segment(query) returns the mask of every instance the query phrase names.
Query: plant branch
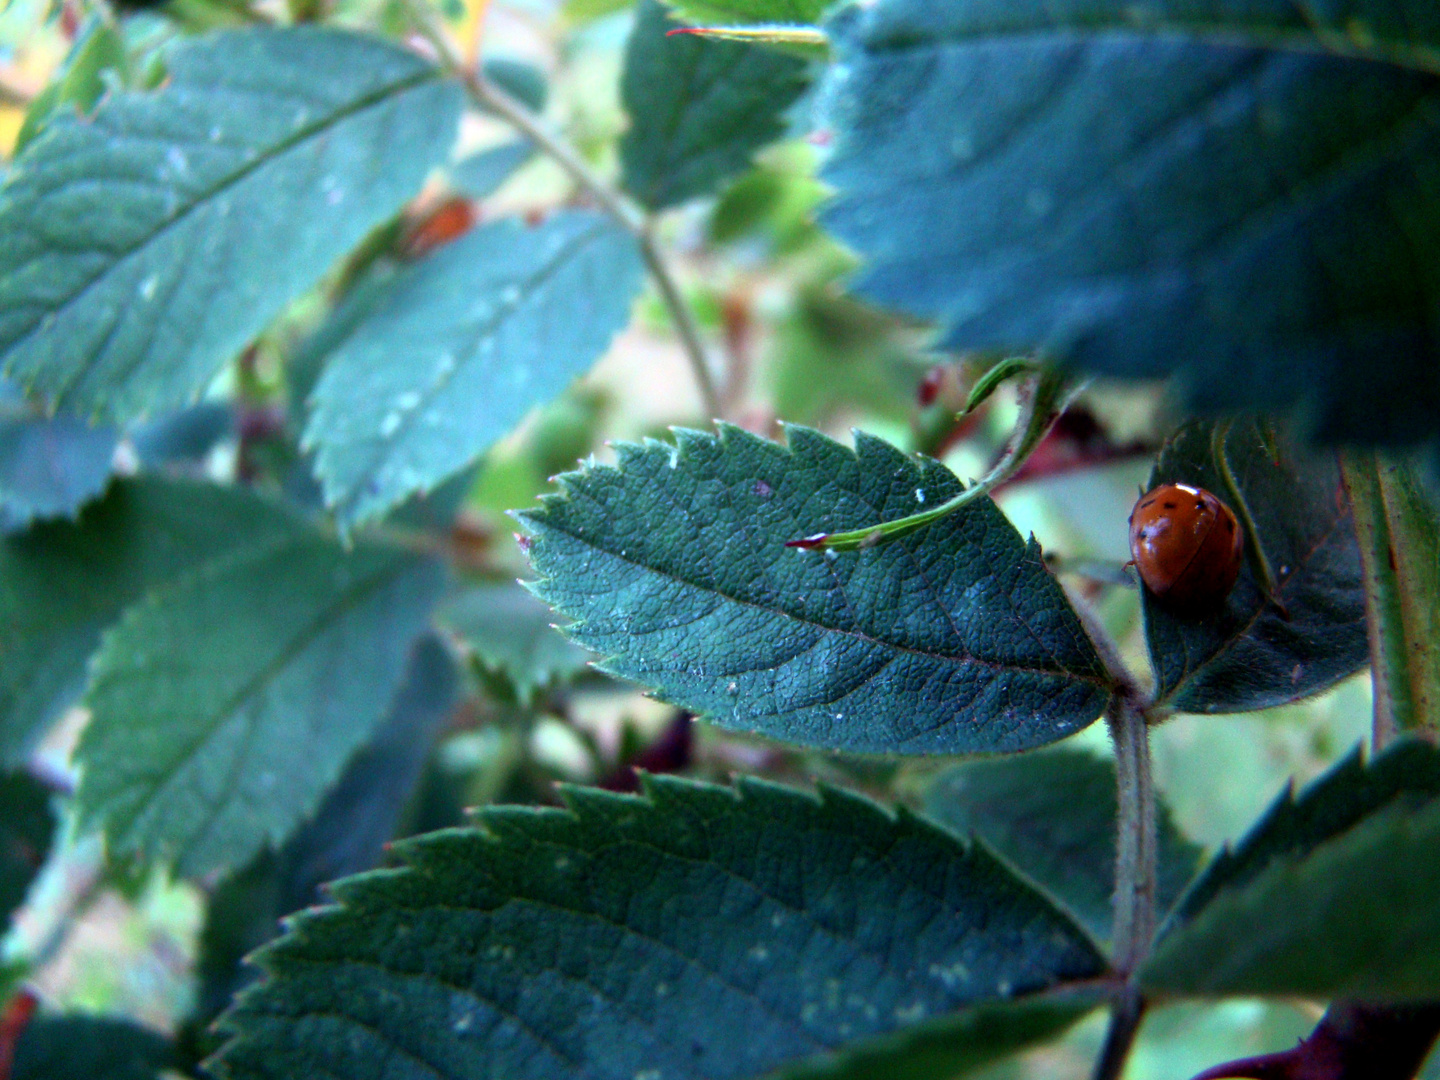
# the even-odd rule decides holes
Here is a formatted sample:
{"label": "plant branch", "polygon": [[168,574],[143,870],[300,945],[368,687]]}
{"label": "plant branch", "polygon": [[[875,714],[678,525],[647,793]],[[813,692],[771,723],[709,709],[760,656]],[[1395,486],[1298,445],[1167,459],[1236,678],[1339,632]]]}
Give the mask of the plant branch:
{"label": "plant branch", "polygon": [[1117,694],[1106,716],[1114,747],[1118,790],[1117,825],[1116,887],[1112,938],[1116,970],[1128,978],[1139,966],[1150,949],[1156,925],[1157,834],[1155,804],[1148,739],[1149,723],[1141,700],[1129,693]]}
{"label": "plant branch", "polygon": [[1114,1004],[1104,1044],[1092,1075],[1093,1080],[1118,1080],[1122,1076],[1125,1065],[1143,1019],[1145,1003],[1137,988],[1127,985],[1121,995]]}
{"label": "plant branch", "polygon": [[669,313],[696,380],[705,413],[711,418],[722,416],[721,403],[710,370],[707,354],[691,309],[682,294],[674,274],[655,240],[652,217],[597,173],[571,144],[551,131],[537,115],[483,76],[474,66],[465,64],[422,0],[411,0],[410,7],[417,28],[435,49],[443,65],[461,81],[475,104],[500,116],[530,139],[539,149],[557,163],[608,215],[635,237],[645,263]]}

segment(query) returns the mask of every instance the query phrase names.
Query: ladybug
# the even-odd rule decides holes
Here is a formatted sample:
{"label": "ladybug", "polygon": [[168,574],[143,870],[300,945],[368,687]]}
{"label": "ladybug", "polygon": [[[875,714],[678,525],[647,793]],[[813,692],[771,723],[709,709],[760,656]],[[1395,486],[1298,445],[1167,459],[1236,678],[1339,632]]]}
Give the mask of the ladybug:
{"label": "ladybug", "polygon": [[1183,484],[1165,484],[1141,496],[1129,519],[1131,557],[1146,588],[1163,607],[1179,615],[1204,615],[1220,608],[1238,579],[1244,553],[1244,538],[1233,510],[1207,490]]}

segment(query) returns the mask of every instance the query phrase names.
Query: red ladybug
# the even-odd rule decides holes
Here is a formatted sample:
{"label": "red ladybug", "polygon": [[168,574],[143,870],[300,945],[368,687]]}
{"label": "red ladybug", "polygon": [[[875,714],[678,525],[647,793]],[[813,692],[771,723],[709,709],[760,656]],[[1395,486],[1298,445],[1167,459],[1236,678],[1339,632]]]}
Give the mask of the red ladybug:
{"label": "red ladybug", "polygon": [[1166,484],[1142,495],[1130,517],[1130,547],[1133,561],[1146,588],[1164,608],[1181,615],[1202,615],[1218,610],[1235,585],[1243,560],[1244,538],[1233,511],[1209,491],[1184,484]]}

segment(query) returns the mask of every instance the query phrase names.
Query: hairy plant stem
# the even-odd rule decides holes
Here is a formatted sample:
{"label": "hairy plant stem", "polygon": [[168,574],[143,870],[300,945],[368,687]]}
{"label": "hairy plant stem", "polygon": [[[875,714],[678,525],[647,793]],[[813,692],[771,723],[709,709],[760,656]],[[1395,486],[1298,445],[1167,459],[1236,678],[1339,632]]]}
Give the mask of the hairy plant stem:
{"label": "hairy plant stem", "polygon": [[1143,702],[1130,694],[1119,694],[1109,709],[1107,721],[1114,746],[1118,791],[1117,822],[1116,888],[1112,937],[1116,971],[1128,977],[1136,970],[1149,951],[1156,925],[1156,814],[1148,738],[1149,726]]}
{"label": "hairy plant stem", "polygon": [[633,235],[671,319],[693,373],[705,413],[711,418],[723,416],[721,400],[710,371],[709,360],[693,312],[684,298],[674,274],[655,239],[653,218],[630,198],[599,175],[571,144],[550,130],[537,115],[483,76],[475,65],[467,64],[435,21],[434,16],[422,0],[411,0],[410,9],[417,28],[435,49],[443,65],[462,82],[472,100],[482,108],[495,113],[529,138],[539,149],[558,164],[614,221]]}

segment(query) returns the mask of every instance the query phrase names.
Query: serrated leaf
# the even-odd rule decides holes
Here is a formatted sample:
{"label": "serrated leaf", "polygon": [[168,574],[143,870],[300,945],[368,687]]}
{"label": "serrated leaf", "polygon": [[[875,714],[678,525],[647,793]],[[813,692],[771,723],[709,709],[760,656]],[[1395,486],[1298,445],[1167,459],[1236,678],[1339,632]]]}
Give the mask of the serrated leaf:
{"label": "serrated leaf", "polygon": [[308,288],[373,227],[396,213],[448,151],[456,130],[461,91],[415,55],[371,38],[303,26],[226,32],[188,42],[169,55],[167,83],[158,92],[109,95],[90,118],[58,114],[20,156],[0,196],[0,365],[66,409],[118,421],[185,404],[293,298]]}
{"label": "serrated leaf", "polygon": [[[924,809],[928,816],[960,835],[979,835],[990,847],[1067,906],[1097,941],[1110,938],[1116,843],[1117,789],[1113,762],[1080,750],[1060,748],[1021,756],[962,763],[937,776],[925,794]],[[1162,913],[1179,897],[1196,872],[1203,851],[1180,834],[1172,822],[1167,807],[1158,806],[1158,867],[1156,901]]]}
{"label": "serrated leaf", "polygon": [[47,859],[59,819],[52,805],[53,792],[28,773],[17,771],[0,774],[0,937],[5,933],[10,917],[24,902],[30,886]]}
{"label": "serrated leaf", "polygon": [[403,809],[413,795],[438,734],[452,711],[459,684],[455,663],[435,635],[425,635],[414,650],[405,679],[386,718],[370,742],[352,759],[312,820],[303,825],[277,852],[267,852],[226,880],[211,894],[200,942],[194,1022],[206,1027],[228,1004],[255,969],[240,967],[243,957],[279,933],[281,917],[322,901],[321,886],[328,881],[372,868],[380,862],[385,844],[396,835]]}
{"label": "serrated leaf", "polygon": [[146,593],[203,564],[247,547],[268,545],[296,529],[295,519],[282,509],[245,491],[196,482],[145,477],[114,482],[105,498],[85,508],[76,522],[40,523],[24,533],[0,541],[0,625],[6,629],[0,653],[0,761],[20,762],[43,729],[82,691],[86,662],[99,643],[101,633],[126,607]]}
{"label": "serrated leaf", "polygon": [[823,221],[869,262],[856,287],[866,296],[939,322],[946,348],[1023,351],[1037,346],[1095,373],[1131,378],[1176,375],[1196,408],[1267,411],[1298,403],[1328,439],[1416,439],[1440,426],[1440,357],[1433,328],[1440,260],[1440,122],[1440,31],[1429,5],[1366,0],[1339,6],[1182,1],[1137,5],[1126,0],[1026,0],[1009,4],[881,0],[850,6],[828,26],[838,58],[822,91],[835,150],[824,175],[840,192]]}
{"label": "serrated leaf", "polygon": [[1358,749],[1296,797],[1291,790],[1282,794],[1234,850],[1223,849],[1211,862],[1182,899],[1165,928],[1167,932],[1193,919],[1224,891],[1246,885],[1275,862],[1299,857],[1392,805],[1414,809],[1440,797],[1440,752],[1420,742],[1403,742],[1365,764]]}
{"label": "serrated leaf", "polygon": [[[1267,600],[1249,552],[1239,579],[1220,614],[1202,619],[1176,617],[1145,592],[1144,609],[1148,646],[1156,677],[1156,699],[1184,711],[1203,713],[1252,711],[1308,697],[1363,668],[1369,661],[1362,566],[1349,503],[1333,456],[1310,456],[1287,442],[1275,443],[1251,421],[1234,422],[1225,443],[1230,469],[1252,517],[1284,610]],[[1227,504],[1236,502],[1220,475],[1212,449],[1212,424],[1197,422],[1183,427],[1165,446],[1153,472],[1150,487],[1177,481],[1209,490]]]}
{"label": "serrated leaf", "polygon": [[101,493],[110,479],[112,458],[119,438],[114,428],[93,427],[74,417],[44,417],[0,406],[0,533],[20,530],[39,518],[73,517],[82,505]]}
{"label": "serrated leaf", "polygon": [[533,229],[509,219],[472,231],[391,280],[388,291],[357,323],[331,357],[315,389],[305,439],[316,451],[316,473],[341,521],[350,525],[381,513],[414,492],[425,491],[474,460],[518,423],[532,406],[555,395],[599,358],[616,332],[624,327],[641,284],[641,259],[633,238],[601,214],[578,211],[557,214]]}
{"label": "serrated leaf", "polygon": [[667,4],[689,21],[702,25],[710,23],[735,23],[816,24],[835,0],[666,0]]}
{"label": "serrated leaf", "polygon": [[65,108],[87,114],[106,91],[109,80],[122,81],[129,66],[125,40],[117,27],[92,14],[76,35],[74,43],[47,86],[34,98],[16,135],[12,154],[18,154],[45,126],[52,117]]}
{"label": "serrated leaf", "polygon": [[554,625],[557,615],[516,582],[486,582],[470,585],[447,600],[436,615],[440,622],[458,633],[487,671],[503,674],[514,687],[522,701],[532,698],[536,691],[585,670],[591,655],[564,637]]}
{"label": "serrated leaf", "polygon": [[1070,992],[981,1005],[891,1035],[858,1042],[835,1053],[777,1071],[765,1080],[914,1080],[955,1080],[1059,1035],[1100,1004],[1098,995]]}
{"label": "serrated leaf", "polygon": [[988,498],[923,529],[876,548],[829,555],[786,548],[785,541],[812,533],[844,531],[899,517],[958,493],[960,482],[937,461],[910,458],[879,439],[859,433],[855,452],[807,429],[790,427],[788,449],[726,425],[717,437],[681,429],[675,447],[656,442],[619,446],[619,468],[600,467],[562,477],[562,495],[519,517],[531,534],[536,593],[576,622],[566,630],[578,643],[607,657],[605,668],[719,724],[793,742],[858,752],[939,753],[1017,750],[1055,741],[1091,723],[1112,693],[1102,664],[1058,584],[1044,567],[1037,544],[1025,542]]}
{"label": "serrated leaf", "polygon": [[525,140],[517,140],[478,152],[459,161],[448,170],[450,182],[460,192],[472,199],[483,199],[492,194],[535,154],[533,144]]}
{"label": "serrated leaf", "polygon": [[477,829],[440,832],[399,846],[406,869],[351,879],[333,890],[342,907],[299,916],[290,934],[261,955],[269,977],[221,1022],[236,1036],[210,1067],[231,1080],[352,1074],[385,1059],[394,1077],[458,1080],[500,1075],[517,1080],[752,1077],[790,1061],[985,1001],[1030,994],[1104,973],[1104,963],[1081,931],[979,845],[967,846],[903,811],[893,819],[867,800],[831,790],[815,797],[756,781],[743,781],[738,790],[654,777],[644,799],[572,788],[567,810],[487,809]]}
{"label": "serrated leaf", "polygon": [[164,1072],[178,1065],[172,1042],[159,1033],[127,1021],[75,1013],[37,1018],[27,1025],[17,1041],[11,1080],[160,1080]]}
{"label": "serrated leaf", "polygon": [[668,33],[675,28],[660,0],[642,0],[628,45],[622,79],[622,99],[632,124],[620,143],[624,186],[651,209],[662,209],[713,191],[725,180],[744,171],[754,152],[784,134],[783,114],[807,88],[809,71],[804,60],[769,49],[739,42]]}
{"label": "serrated leaf", "polygon": [[1293,858],[1276,860],[1246,884],[1225,889],[1190,921],[1167,937],[1141,971],[1143,984],[1152,992],[1199,995],[1278,995],[1376,1002],[1440,998],[1440,803],[1433,800],[1417,810],[1405,805],[1389,805],[1338,836]]}
{"label": "serrated leaf", "polygon": [[84,770],[76,798],[82,818],[104,823],[110,851],[173,860],[180,875],[199,876],[217,868],[243,864],[267,845],[279,845],[316,809],[353,754],[375,732],[404,674],[407,656],[429,617],[444,581],[437,563],[386,547],[360,546],[348,554],[333,540],[300,530],[211,564],[129,608],[93,659],[86,701],[93,714],[75,753]]}

